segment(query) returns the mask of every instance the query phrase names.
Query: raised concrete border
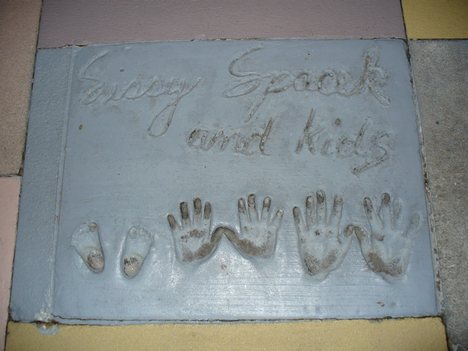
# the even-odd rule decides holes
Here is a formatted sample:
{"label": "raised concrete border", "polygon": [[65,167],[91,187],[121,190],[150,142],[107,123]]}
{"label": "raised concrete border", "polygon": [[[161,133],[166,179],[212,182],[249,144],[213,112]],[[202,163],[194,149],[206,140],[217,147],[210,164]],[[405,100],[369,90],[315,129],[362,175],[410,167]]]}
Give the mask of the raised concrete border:
{"label": "raised concrete border", "polygon": [[226,0],[217,1],[209,0],[201,0],[197,2],[153,0],[136,2],[123,0],[105,1],[73,0],[44,0],[39,47],[44,48],[93,43],[112,43],[169,40],[211,39],[228,38],[234,39],[257,38],[405,38],[400,0],[358,0],[342,1],[338,0],[320,1],[295,0],[291,1],[271,0],[236,1]]}
{"label": "raised concrete border", "polygon": [[317,350],[328,351],[335,350],[364,351],[368,350],[391,351],[447,351],[443,322],[437,318],[384,320],[372,321],[361,320],[345,321],[318,321],[310,322],[223,324],[175,324],[153,325],[115,326],[40,326],[41,334],[33,324],[10,323],[7,351],[32,350],[39,351],[62,350],[97,350],[101,351],[110,350],[204,350]]}
{"label": "raised concrete border", "polygon": [[467,112],[468,108],[467,86],[468,64],[468,40],[462,41],[410,41],[410,49],[412,66],[424,137],[424,148],[429,195],[432,206],[432,219],[433,229],[439,261],[440,280],[442,293],[442,306],[450,342],[454,345],[462,345],[468,349],[468,227],[467,223],[468,213],[468,157],[468,146],[467,142],[468,126]]}
{"label": "raised concrete border", "polygon": [[0,0],[0,90],[0,121],[1,125],[0,132],[0,175],[18,175],[21,170],[30,92],[32,81],[32,76],[41,4],[41,0]]}
{"label": "raised concrete border", "polygon": [[[50,284],[54,263],[55,237],[55,225],[59,215],[56,209],[56,198],[60,188],[58,187],[61,158],[61,145],[54,144],[55,140],[60,140],[66,118],[68,102],[67,98],[68,80],[62,77],[68,77],[72,48],[66,48],[63,56],[57,57],[52,50],[42,50],[37,57],[37,64],[46,68],[36,73],[36,81],[50,80],[58,82],[57,88],[54,92],[35,89],[32,95],[31,112],[29,122],[29,128],[34,132],[29,135],[26,147],[26,153],[32,162],[26,162],[24,171],[20,213],[27,214],[24,221],[19,221],[18,232],[25,234],[17,237],[14,267],[14,276],[21,276],[35,270],[35,266],[39,268],[34,282],[22,282],[26,285],[18,285],[17,279],[13,278],[11,310],[20,312],[33,306],[38,315],[33,316],[35,320],[42,320],[42,314],[48,311],[51,297]],[[49,202],[35,197],[34,191],[24,191],[28,189],[43,189],[48,195]],[[27,242],[39,248],[34,255],[25,251],[17,250]],[[31,302],[32,306],[15,305],[16,298]],[[24,226],[31,228],[25,232]]]}

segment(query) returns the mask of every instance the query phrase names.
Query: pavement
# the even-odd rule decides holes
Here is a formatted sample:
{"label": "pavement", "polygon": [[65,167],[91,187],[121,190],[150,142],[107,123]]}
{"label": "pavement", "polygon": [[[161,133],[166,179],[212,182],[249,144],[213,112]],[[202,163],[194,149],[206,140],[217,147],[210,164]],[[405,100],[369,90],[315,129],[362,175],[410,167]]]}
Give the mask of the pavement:
{"label": "pavement", "polygon": [[466,348],[468,344],[468,246],[467,242],[468,228],[466,220],[468,216],[468,168],[467,145],[468,125],[468,40],[439,41],[424,40],[410,42],[411,59],[424,139],[424,153],[426,165],[428,193],[432,210],[432,222],[436,254],[438,262],[442,309],[450,341],[454,345],[462,345]]}
{"label": "pavement", "polygon": [[[139,336],[138,348],[150,348],[178,334],[180,347],[190,342],[200,349],[215,349],[227,342],[234,343],[243,335],[249,348],[268,345],[285,349],[308,349],[307,340],[317,340],[316,344],[330,350],[348,345],[350,349],[442,350],[447,347],[459,351],[468,349],[468,279],[467,182],[468,44],[468,3],[463,0],[444,1],[432,0],[351,1],[344,5],[338,1],[295,1],[286,3],[277,1],[252,1],[245,5],[227,1],[215,2],[206,0],[195,3],[156,1],[129,2],[121,0],[111,2],[39,0],[0,0],[0,89],[3,93],[0,97],[0,176],[0,240],[3,259],[1,266],[0,329],[5,330],[12,262],[20,183],[22,178],[23,154],[36,48],[48,48],[86,44],[188,39],[243,38],[402,38],[408,41],[409,53],[421,123],[426,177],[426,187],[431,213],[431,223],[440,302],[440,315],[430,318],[395,320],[396,324],[355,321],[345,327],[341,324],[311,322],[303,324],[289,323],[279,324],[284,333],[267,326],[254,333],[246,333],[249,328],[243,323],[235,333],[224,325],[214,334],[197,330],[182,331],[183,327],[175,325],[115,327],[102,333],[95,327],[61,327],[9,322],[6,350],[45,349],[78,349],[87,336],[87,349],[114,349],[125,344],[111,344],[117,335]],[[163,337],[151,340],[146,329]],[[443,319],[448,337],[446,346],[444,330],[438,317]],[[294,334],[302,343],[286,342]],[[384,346],[366,341],[381,340]],[[371,329],[358,323],[373,323]],[[405,340],[404,344],[395,344],[397,339]],[[176,349],[174,342],[167,347]]]}

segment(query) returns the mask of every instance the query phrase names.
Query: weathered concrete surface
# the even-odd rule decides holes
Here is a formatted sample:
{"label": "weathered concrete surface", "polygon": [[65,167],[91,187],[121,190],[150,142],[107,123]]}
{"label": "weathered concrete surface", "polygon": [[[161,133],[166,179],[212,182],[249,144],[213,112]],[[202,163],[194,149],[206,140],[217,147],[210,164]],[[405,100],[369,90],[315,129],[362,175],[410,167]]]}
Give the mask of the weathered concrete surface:
{"label": "weathered concrete surface", "polygon": [[224,0],[220,1],[206,0],[193,1],[173,0],[128,1],[124,0],[102,1],[76,0],[45,0],[41,22],[41,31],[38,44],[40,48],[57,47],[73,44],[146,41],[233,38],[243,39],[248,38],[405,38],[400,2],[396,0],[358,0],[344,1],[336,0],[320,1],[294,0],[290,1],[272,0],[236,1]]}
{"label": "weathered concrete surface", "polygon": [[35,54],[37,34],[41,4],[41,0],[26,0],[14,1],[0,0],[0,92],[0,175],[17,175],[21,168],[24,144],[33,66]]}
{"label": "weathered concrete surface", "polygon": [[468,228],[467,224],[468,212],[467,206],[468,200],[468,157],[467,137],[468,133],[468,120],[466,115],[468,110],[468,40],[463,41],[419,41],[411,42],[410,47],[414,76],[422,123],[429,191],[432,204],[433,229],[439,258],[441,289],[443,297],[442,306],[447,324],[449,339],[453,345],[460,344],[468,348]]}
{"label": "weathered concrete surface", "polygon": [[[132,322],[136,321],[331,318],[370,318],[435,315],[437,310],[416,111],[414,104],[405,43],[399,40],[304,40],[250,41],[246,40],[148,43],[39,50],[32,99],[15,264],[11,311],[13,320],[30,321],[45,317],[67,323]],[[272,198],[272,208],[285,210],[281,228],[259,220],[253,209],[256,199]],[[189,212],[197,213],[197,197],[212,204],[211,226],[188,223]],[[361,245],[349,235],[340,240],[341,233],[351,223],[377,235],[389,238],[367,242],[363,229],[358,234]],[[126,255],[137,254],[146,262],[138,276],[130,280],[126,268]],[[401,211],[395,208],[394,226],[390,225],[390,196],[382,197],[387,192],[400,201]],[[181,212],[183,226],[169,225],[168,218]],[[378,209],[384,226],[370,215],[373,211],[370,197]],[[312,215],[314,199],[304,205],[306,198],[315,192],[317,211]],[[309,225],[303,227],[297,211],[306,213]],[[245,215],[246,204],[237,205],[248,193],[249,219]],[[326,208],[335,194],[344,200],[335,200],[334,211]],[[195,200],[194,211],[182,202]]]}

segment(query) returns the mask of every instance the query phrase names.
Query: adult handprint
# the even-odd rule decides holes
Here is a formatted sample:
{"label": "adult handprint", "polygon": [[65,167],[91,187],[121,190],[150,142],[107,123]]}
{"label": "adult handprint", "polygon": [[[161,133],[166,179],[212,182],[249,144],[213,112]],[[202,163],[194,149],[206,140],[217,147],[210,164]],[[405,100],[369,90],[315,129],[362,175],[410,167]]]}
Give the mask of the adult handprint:
{"label": "adult handprint", "polygon": [[248,206],[246,209],[245,200],[242,198],[238,200],[238,210],[240,226],[240,235],[226,231],[226,235],[229,239],[240,251],[249,256],[260,257],[269,257],[274,253],[276,245],[277,233],[279,229],[283,215],[283,209],[278,210],[275,215],[271,218],[270,210],[271,206],[271,197],[265,197],[262,209],[260,216],[256,207],[256,200],[254,194],[248,195]]}
{"label": "adult handprint", "polygon": [[358,226],[354,226],[354,230],[360,243],[362,253],[368,265],[372,270],[388,280],[402,277],[406,272],[408,266],[411,248],[411,236],[419,226],[420,216],[416,213],[411,217],[408,225],[401,225],[401,207],[398,201],[392,201],[388,193],[382,194],[381,205],[377,213],[370,198],[364,198],[363,205],[369,224],[369,230]]}
{"label": "adult handprint", "polygon": [[313,196],[307,196],[305,205],[306,209],[305,214],[305,222],[302,216],[301,211],[298,207],[294,207],[293,211],[293,215],[299,240],[299,249],[302,261],[308,273],[318,280],[324,280],[330,272],[336,269],[342,262],[350,246],[351,242],[352,226],[347,226],[343,234],[340,225],[343,205],[343,201],[341,197],[335,196],[331,213],[327,214],[326,194],[321,190],[316,193],[316,202]]}
{"label": "adult handprint", "polygon": [[213,237],[211,232],[212,218],[211,204],[206,201],[202,214],[202,201],[197,197],[193,202],[194,211],[191,220],[187,202],[180,203],[181,223],[177,222],[172,214],[168,215],[167,217],[173,236],[178,259],[184,262],[191,262],[205,258],[211,255],[217,246],[220,236]]}

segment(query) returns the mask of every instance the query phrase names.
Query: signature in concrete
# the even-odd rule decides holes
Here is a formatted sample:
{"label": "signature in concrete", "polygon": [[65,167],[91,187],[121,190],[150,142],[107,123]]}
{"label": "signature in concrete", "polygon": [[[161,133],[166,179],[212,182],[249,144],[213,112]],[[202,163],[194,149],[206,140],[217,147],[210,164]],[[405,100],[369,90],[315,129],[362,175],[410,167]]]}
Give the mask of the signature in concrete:
{"label": "signature in concrete", "polygon": [[366,120],[361,126],[355,135],[351,136],[342,134],[337,139],[335,134],[337,129],[341,127],[342,121],[338,118],[333,122],[334,128],[328,131],[323,127],[314,125],[315,117],[315,110],[311,109],[301,137],[297,143],[295,153],[300,154],[304,149],[313,155],[321,155],[326,157],[351,158],[364,159],[352,166],[351,171],[354,175],[358,175],[385,162],[389,159],[389,147],[387,142],[390,137],[390,133],[383,131],[377,131],[372,133],[369,129],[370,125],[370,121]]}
{"label": "signature in concrete", "polygon": [[254,118],[257,112],[270,95],[283,93],[291,89],[297,92],[304,92],[317,93],[327,96],[335,94],[348,97],[368,92],[383,106],[390,106],[390,100],[383,90],[388,77],[387,73],[378,65],[379,59],[378,49],[374,47],[366,51],[363,56],[363,68],[359,78],[355,79],[349,72],[341,69],[327,69],[315,74],[302,70],[295,73],[288,71],[274,71],[266,73],[261,73],[253,71],[242,71],[239,66],[245,66],[248,59],[255,53],[263,49],[261,46],[244,52],[230,63],[228,70],[231,76],[236,79],[234,85],[223,92],[223,96],[227,98],[235,98],[254,94],[253,101],[244,120],[249,121]]}
{"label": "signature in concrete", "polygon": [[[381,131],[372,131],[370,120],[365,120],[353,134],[340,133],[342,122],[339,118],[335,119],[328,128],[316,122],[315,117],[315,110],[311,109],[303,129],[299,131],[297,139],[291,130],[290,136],[295,147],[292,152],[297,155],[306,152],[312,156],[318,156],[335,159],[349,159],[354,160],[350,170],[352,174],[358,175],[387,161],[390,156],[389,140],[391,136],[389,132]],[[257,126],[251,124],[247,127],[230,131],[223,128],[214,130],[199,128],[195,128],[189,132],[186,142],[190,148],[205,152],[212,150],[216,152],[232,152],[248,156],[252,155],[271,156],[273,145],[281,142],[272,132],[275,125],[275,119],[269,119],[265,124]],[[288,148],[287,144],[283,144],[282,148]]]}
{"label": "signature in concrete", "polygon": [[264,155],[269,155],[266,151],[267,142],[269,141],[270,134],[273,126],[274,120],[270,119],[263,128],[257,128],[250,126],[249,132],[243,132],[239,130],[233,131],[227,131],[223,129],[212,131],[207,129],[197,128],[194,129],[190,132],[186,142],[189,147],[203,151],[207,151],[213,149],[220,151],[225,151],[229,147],[236,153],[247,155],[251,155],[257,153]]}
{"label": "signature in concrete", "polygon": [[190,81],[185,79],[175,78],[164,79],[156,75],[149,78],[143,78],[139,76],[128,81],[122,82],[112,82],[104,80],[97,75],[90,72],[94,67],[99,68],[99,63],[108,55],[110,51],[106,50],[93,57],[89,62],[82,67],[78,74],[79,80],[89,83],[80,93],[80,100],[82,104],[89,105],[95,103],[101,103],[118,102],[124,100],[137,100],[145,97],[155,99],[164,97],[168,97],[169,101],[153,117],[147,129],[149,136],[158,137],[164,135],[167,131],[171,124],[178,105],[182,99],[194,90],[201,80],[200,77]]}

